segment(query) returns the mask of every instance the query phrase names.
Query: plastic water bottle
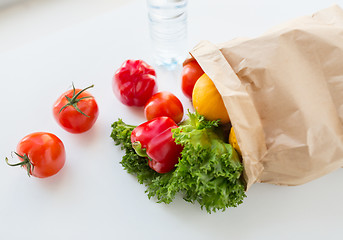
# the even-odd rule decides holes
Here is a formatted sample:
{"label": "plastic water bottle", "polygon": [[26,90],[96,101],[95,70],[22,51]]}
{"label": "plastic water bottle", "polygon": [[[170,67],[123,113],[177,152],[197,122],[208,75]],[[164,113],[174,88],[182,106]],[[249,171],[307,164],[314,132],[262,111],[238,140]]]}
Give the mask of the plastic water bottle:
{"label": "plastic water bottle", "polygon": [[149,25],[155,61],[157,65],[165,66],[169,68],[181,63],[184,61],[187,55],[187,0],[147,0],[148,8]]}

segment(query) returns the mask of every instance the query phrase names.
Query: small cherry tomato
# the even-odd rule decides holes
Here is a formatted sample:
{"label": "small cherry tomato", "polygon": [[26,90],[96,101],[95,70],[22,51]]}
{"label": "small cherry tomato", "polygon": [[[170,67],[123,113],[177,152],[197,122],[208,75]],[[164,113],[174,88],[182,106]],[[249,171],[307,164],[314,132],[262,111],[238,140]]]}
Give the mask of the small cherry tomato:
{"label": "small cherry tomato", "polygon": [[196,82],[199,78],[204,72],[198,63],[195,60],[188,63],[183,67],[182,74],[182,80],[181,85],[182,91],[187,98],[192,99],[192,94],[194,86]]}
{"label": "small cherry tomato", "polygon": [[99,111],[97,103],[95,99],[92,95],[85,91],[86,90],[94,86],[93,85],[82,90],[80,89],[75,89],[73,84],[73,89],[68,91],[64,93],[58,98],[53,106],[53,113],[54,117],[60,126],[67,131],[71,133],[82,133],[88,130],[93,126],[97,119],[99,114]]}
{"label": "small cherry tomato", "polygon": [[51,133],[43,132],[36,132],[28,135],[21,139],[17,146],[17,149],[15,153],[19,158],[20,162],[15,164],[9,164],[7,157],[6,160],[7,164],[11,166],[21,166],[25,168],[29,176],[31,175],[40,178],[45,178],[54,175],[62,169],[65,163],[65,150],[64,146],[62,142],[58,137]]}
{"label": "small cherry tomato", "polygon": [[154,119],[152,118],[161,117],[168,117],[172,119],[177,123],[178,123],[182,120],[184,112],[183,110],[183,106],[180,100],[173,94],[169,92],[165,91],[161,92],[159,92],[154,95],[150,98],[145,106],[144,110],[145,116],[148,121]]}
{"label": "small cherry tomato", "polygon": [[116,72],[113,78],[112,85],[113,91],[116,97],[124,104],[128,106],[144,106],[150,97],[157,92],[156,75],[155,70],[148,64],[141,60],[126,60],[122,65]]}

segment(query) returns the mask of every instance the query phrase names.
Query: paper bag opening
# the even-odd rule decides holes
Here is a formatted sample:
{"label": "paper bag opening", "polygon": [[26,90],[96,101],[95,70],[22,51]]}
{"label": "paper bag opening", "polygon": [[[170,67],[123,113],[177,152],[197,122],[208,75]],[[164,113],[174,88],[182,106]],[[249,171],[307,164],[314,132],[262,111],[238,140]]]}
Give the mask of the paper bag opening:
{"label": "paper bag opening", "polygon": [[244,169],[244,175],[248,189],[254,182],[263,182],[284,185],[299,185],[315,179],[343,166],[343,11],[337,5],[312,15],[299,18],[288,22],[279,26],[259,37],[253,39],[235,40],[215,45],[206,41],[202,41],[190,52],[206,73],[211,78],[221,95],[231,120],[242,154]]}

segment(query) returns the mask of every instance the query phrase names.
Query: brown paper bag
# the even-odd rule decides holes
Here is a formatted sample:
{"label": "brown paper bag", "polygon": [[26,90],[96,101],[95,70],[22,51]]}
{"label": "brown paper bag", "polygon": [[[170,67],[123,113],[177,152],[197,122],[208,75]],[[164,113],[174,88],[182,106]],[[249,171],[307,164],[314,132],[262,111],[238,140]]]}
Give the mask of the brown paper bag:
{"label": "brown paper bag", "polygon": [[247,189],[255,182],[263,182],[284,185],[299,185],[315,179],[343,166],[343,10],[336,5],[309,16],[302,17],[286,23],[275,28],[261,36],[253,39],[238,39],[216,45],[206,41],[201,42],[190,52],[214,83],[222,96],[236,134],[237,140],[242,152],[244,168],[244,176],[247,182]]}

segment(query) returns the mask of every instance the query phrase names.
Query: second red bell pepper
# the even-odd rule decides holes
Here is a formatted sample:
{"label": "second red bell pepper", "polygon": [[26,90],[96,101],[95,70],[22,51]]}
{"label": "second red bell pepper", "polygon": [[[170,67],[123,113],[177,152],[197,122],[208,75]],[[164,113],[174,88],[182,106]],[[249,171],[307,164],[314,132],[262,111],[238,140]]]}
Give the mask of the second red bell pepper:
{"label": "second red bell pepper", "polygon": [[144,106],[150,97],[157,92],[156,73],[152,66],[141,60],[126,60],[122,65],[116,72],[113,78],[112,85],[114,93],[121,102],[126,105],[131,106]]}
{"label": "second red bell pepper", "polygon": [[159,173],[166,173],[174,169],[175,166],[178,162],[180,155],[181,157],[182,146],[176,144],[174,139],[173,139],[171,130],[178,127],[176,123],[172,119],[168,117],[158,117],[144,123],[135,128],[132,132],[131,136],[131,140],[133,147],[136,151],[138,155],[149,158],[148,165],[154,170]]}

